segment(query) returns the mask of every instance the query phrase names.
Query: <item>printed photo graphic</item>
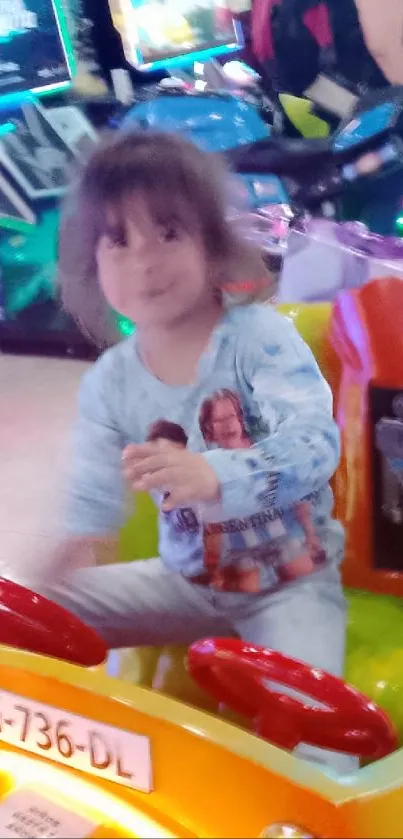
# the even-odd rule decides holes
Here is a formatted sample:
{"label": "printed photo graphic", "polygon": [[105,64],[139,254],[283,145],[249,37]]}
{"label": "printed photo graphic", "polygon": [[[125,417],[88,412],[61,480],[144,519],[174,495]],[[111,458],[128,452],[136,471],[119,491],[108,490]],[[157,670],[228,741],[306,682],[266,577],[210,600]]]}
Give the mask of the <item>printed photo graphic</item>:
{"label": "printed photo graphic", "polygon": [[199,423],[202,435],[205,442],[224,449],[246,449],[251,447],[252,443],[247,433],[240,399],[237,394],[227,389],[222,389],[204,402],[201,408],[199,416]]}
{"label": "printed photo graphic", "polygon": [[[301,534],[298,538],[291,538],[283,518],[275,508],[279,478],[278,473],[265,472],[262,479],[257,472],[258,479],[264,481],[264,488],[256,495],[262,501],[262,510],[254,515],[241,519],[234,519],[204,526],[204,564],[207,576],[214,588],[224,591],[256,593],[262,589],[262,579],[276,587],[310,574],[325,563],[326,557],[312,519],[311,503],[307,500],[296,505],[291,515]],[[250,449],[254,444],[247,430],[241,401],[238,395],[229,389],[223,389],[216,392],[202,404],[199,414],[199,424],[205,443],[222,449],[233,450]]]}
{"label": "printed photo graphic", "polygon": [[[218,590],[251,593],[260,591],[260,571],[259,564],[249,550],[241,552],[232,551],[227,566],[219,567],[222,559],[223,537],[226,523],[219,525],[205,525],[204,530],[204,563],[207,575],[211,578],[212,585]],[[253,445],[247,433],[240,397],[228,388],[216,392],[202,404],[199,416],[199,425],[204,441],[223,449],[248,449]],[[232,522],[235,526],[239,525],[239,532],[245,529],[242,522]]]}
{"label": "printed photo graphic", "polygon": [[[177,448],[186,449],[188,442],[188,438],[186,433],[182,427],[178,424],[163,419],[155,422],[150,428],[147,437],[147,442],[157,442],[161,445],[171,446]],[[194,511],[190,508],[179,508],[174,510],[164,513],[165,517],[169,518],[176,533],[180,533],[195,534],[199,532],[200,526]],[[169,498],[169,493],[165,493],[164,500]]]}

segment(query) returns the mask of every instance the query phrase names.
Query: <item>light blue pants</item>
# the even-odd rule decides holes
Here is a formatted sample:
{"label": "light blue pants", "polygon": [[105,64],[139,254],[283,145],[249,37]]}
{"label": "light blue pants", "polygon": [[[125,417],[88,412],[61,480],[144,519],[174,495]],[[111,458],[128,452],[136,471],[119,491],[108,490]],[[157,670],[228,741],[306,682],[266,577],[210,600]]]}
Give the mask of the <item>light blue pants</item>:
{"label": "light blue pants", "polygon": [[[206,636],[229,636],[237,634],[246,641],[271,648],[339,676],[343,674],[345,642],[346,608],[337,569],[329,568],[291,584],[277,592],[254,595],[214,591],[210,588],[187,582],[181,575],[167,570],[158,558],[144,561],[88,568],[76,572],[68,582],[51,587],[41,586],[41,592],[74,613],[103,637],[109,648],[174,644],[187,644]],[[359,764],[354,758],[302,745],[298,750],[299,754],[344,774],[354,771]]]}

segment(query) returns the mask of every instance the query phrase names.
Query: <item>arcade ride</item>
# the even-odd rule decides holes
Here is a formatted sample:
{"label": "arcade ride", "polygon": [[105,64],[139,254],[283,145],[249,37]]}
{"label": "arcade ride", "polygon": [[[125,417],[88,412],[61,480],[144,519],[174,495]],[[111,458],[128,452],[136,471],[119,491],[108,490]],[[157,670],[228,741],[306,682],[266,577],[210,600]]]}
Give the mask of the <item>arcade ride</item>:
{"label": "arcade ride", "polygon": [[[399,740],[403,745],[403,657],[401,646],[403,623],[403,568],[402,564],[403,526],[401,482],[391,469],[387,457],[400,457],[403,463],[400,438],[402,425],[399,397],[403,391],[402,346],[402,331],[398,313],[403,307],[403,286],[400,278],[381,278],[359,288],[343,292],[336,303],[292,304],[281,306],[280,311],[292,320],[312,350],[333,391],[336,414],[342,435],[342,458],[333,483],[336,505],[336,516],[343,522],[346,532],[346,558],[342,569],[344,583],[351,588],[346,591],[349,608],[346,672],[348,681],[380,705],[391,717],[399,733]],[[208,710],[217,712],[218,706],[196,689],[184,672],[183,661],[186,650],[167,647],[159,651],[149,649],[112,653],[110,661],[110,672],[177,697]],[[156,509],[148,496],[141,495],[136,498],[135,511],[120,536],[120,559],[124,561],[154,556],[158,553]]]}
{"label": "arcade ride", "polygon": [[[94,634],[63,610],[10,582],[0,591],[3,604],[8,606],[0,637],[15,646],[0,648],[0,835],[12,837],[198,837],[335,837],[401,837],[401,809],[403,801],[403,752],[394,752],[397,737],[387,716],[371,702],[339,680],[274,653],[226,639],[206,639],[191,646],[188,656],[189,672],[205,690],[255,720],[260,737],[163,695],[107,677],[101,669],[84,669],[51,657],[50,653],[88,666],[101,663],[105,647]],[[329,745],[376,759],[374,764],[343,780],[330,777],[284,750],[302,740]],[[316,697],[326,706],[313,709],[294,699],[269,692],[267,678]],[[27,606],[32,617],[30,646],[46,656],[16,650],[28,640],[19,634],[19,617],[12,611],[15,604],[24,625]],[[56,622],[61,635],[56,644],[53,640]]]}
{"label": "arcade ride", "polygon": [[[137,668],[137,681],[149,689],[107,677],[102,669],[89,670],[60,662],[61,657],[88,666],[101,665],[105,651],[103,643],[67,612],[11,582],[0,583],[0,600],[3,606],[0,641],[34,650],[41,655],[4,648],[0,649],[0,835],[107,836],[208,836],[335,837],[402,837],[403,750],[396,751],[396,737],[402,746],[403,660],[401,646],[403,619],[402,600],[349,591],[350,619],[347,642],[347,677],[356,690],[325,674],[272,653],[231,640],[209,639],[195,643],[188,653],[188,679],[196,679],[194,699],[181,692],[180,673],[184,651],[171,649],[178,702],[167,696],[168,680],[155,683],[152,671],[168,651],[153,651],[154,666],[148,650],[132,651],[132,679]],[[323,371],[331,381],[340,414],[356,428],[358,415],[363,424],[363,408],[351,399],[350,385],[366,394],[369,374],[377,386],[395,387],[395,396],[403,390],[398,365],[387,381],[383,340],[387,314],[400,305],[401,280],[379,280],[358,291],[344,293],[356,315],[351,319],[329,306],[292,306],[285,309],[314,350]],[[379,569],[375,531],[371,550],[363,561],[361,535],[354,529],[346,565],[347,580],[354,569],[356,586],[402,594],[402,568]],[[302,739],[355,753],[375,761],[348,778],[336,778],[286,752]],[[122,542],[131,560],[135,549],[146,557],[145,530],[150,538],[156,517],[140,498],[141,519]],[[334,323],[338,345],[349,347],[354,336],[367,333],[367,342],[360,339],[363,374],[353,381],[358,365],[338,353],[339,368],[327,345]],[[372,477],[362,457],[370,458],[369,438],[360,433],[364,445],[358,461],[347,459],[349,480],[370,489]],[[288,685],[326,705],[315,710],[290,697],[271,694],[266,681]],[[367,530],[377,511],[368,509],[368,494],[355,492],[355,510],[366,517]],[[337,505],[345,498],[346,483],[340,494],[336,484]],[[110,673],[119,654],[116,650],[107,665]],[[144,667],[133,665],[144,655],[149,657]],[[183,700],[197,704],[211,713],[187,706]],[[375,316],[378,309],[383,326],[380,332]],[[224,719],[214,717],[225,705]],[[393,523],[400,540],[401,523]],[[43,833],[45,821],[54,832]],[[149,540],[150,556],[156,550]]]}
{"label": "arcade ride", "polygon": [[[365,836],[370,821],[373,836],[399,836],[402,790],[397,785],[399,754],[382,761],[382,780],[375,764],[371,781],[367,769],[344,786],[269,744],[222,721],[157,694],[110,679],[103,674],[3,647],[0,668],[0,706],[3,723],[0,747],[0,832],[2,836],[107,837],[178,837],[310,836],[343,837]],[[284,833],[284,825],[295,825],[294,831]],[[371,793],[372,782],[377,786],[377,794]]]}
{"label": "arcade ride", "polygon": [[[0,657],[0,834],[6,836],[50,835],[55,836],[323,836],[330,837],[401,836],[401,810],[403,802],[403,758],[400,750],[343,781],[325,777],[320,771],[241,729],[168,698],[56,660],[3,648]],[[190,650],[188,667],[201,685],[239,713],[255,719],[260,734],[289,747],[306,734],[304,712],[287,697],[274,707],[283,725],[269,728],[273,701],[261,684],[263,671],[270,679],[290,677],[294,687],[309,687],[293,664],[260,651],[228,648],[213,639]],[[323,712],[331,734],[358,740],[361,752],[366,758],[385,756],[395,747],[394,732],[384,714],[353,691],[323,677],[321,699],[328,699],[332,712]],[[73,656],[79,639],[87,630],[73,621],[66,636],[60,611],[33,595],[31,607],[12,600],[15,594],[7,583],[0,592],[0,598],[25,619],[52,622],[45,629],[35,651],[93,666],[103,662],[104,646],[90,634],[89,653],[85,660]],[[401,569],[395,567],[380,573],[369,553],[366,572],[358,574],[360,581],[376,589],[381,578],[384,591],[401,593]],[[34,198],[20,191],[26,188],[7,166],[7,189],[25,224],[33,224]],[[367,660],[374,650],[374,617],[378,612],[373,602],[370,606],[371,621],[367,633],[356,631],[355,667],[368,670]],[[379,669],[375,672],[378,692],[383,664],[402,669],[397,650],[386,646],[377,650]],[[51,133],[41,106],[31,101],[36,122]],[[32,650],[33,634],[17,625],[21,643]],[[239,695],[239,674],[250,679],[248,698]],[[396,367],[396,379],[377,382],[399,392],[400,372]],[[3,137],[18,134],[9,111]],[[357,394],[357,381],[347,380],[346,404],[351,406],[351,392]],[[75,157],[70,143],[54,142],[65,157]],[[396,638],[401,638],[400,605],[396,605]],[[361,538],[356,530],[353,544],[361,550]],[[322,321],[318,352],[327,328]],[[183,767],[172,760],[182,753]],[[369,369],[364,362],[361,386]],[[61,635],[54,641],[55,622]],[[2,642],[16,642],[10,633]],[[342,706],[335,709],[335,691]],[[351,457],[349,480],[356,461]],[[350,553],[350,570],[357,557]],[[355,672],[350,659],[351,681]],[[311,718],[310,733],[316,728]]]}

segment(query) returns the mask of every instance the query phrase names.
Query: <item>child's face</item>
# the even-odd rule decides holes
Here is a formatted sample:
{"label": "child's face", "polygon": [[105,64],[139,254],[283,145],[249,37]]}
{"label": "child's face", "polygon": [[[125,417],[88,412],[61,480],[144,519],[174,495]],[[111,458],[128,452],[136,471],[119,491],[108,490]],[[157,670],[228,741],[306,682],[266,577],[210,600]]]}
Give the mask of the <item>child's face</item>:
{"label": "child's face", "polygon": [[201,241],[196,237],[191,236],[173,222],[168,225],[158,226],[152,218],[145,201],[135,198],[127,203],[125,231],[121,227],[121,213],[111,210],[108,214],[106,235],[101,239],[98,247],[97,258],[100,281],[104,293],[111,306],[121,314],[131,319],[139,326],[174,323],[188,314],[211,296],[208,284],[206,259]]}

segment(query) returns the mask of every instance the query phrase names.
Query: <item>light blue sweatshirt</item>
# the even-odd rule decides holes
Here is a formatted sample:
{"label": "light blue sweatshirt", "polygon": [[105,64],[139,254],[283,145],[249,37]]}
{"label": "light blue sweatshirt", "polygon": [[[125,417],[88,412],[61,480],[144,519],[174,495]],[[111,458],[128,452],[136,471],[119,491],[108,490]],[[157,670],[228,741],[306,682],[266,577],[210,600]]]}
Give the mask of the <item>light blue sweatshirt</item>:
{"label": "light blue sweatshirt", "polygon": [[230,309],[218,324],[200,361],[197,380],[189,386],[169,386],[152,376],[138,356],[135,335],[105,353],[83,378],[79,398],[79,412],[75,432],[68,491],[66,528],[68,536],[105,535],[117,531],[125,521],[127,493],[122,474],[122,452],[127,444],[145,442],[154,423],[164,420],[181,427],[187,436],[189,450],[202,453],[216,473],[221,489],[220,502],[160,514],[160,557],[166,566],[191,578],[205,574],[213,562],[222,570],[239,566],[245,571],[258,567],[259,588],[271,588],[327,563],[341,563],[344,541],[342,528],[332,517],[333,497],[328,483],[339,462],[339,433],[332,414],[332,396],[311,352],[291,322],[267,306],[256,304]]}

